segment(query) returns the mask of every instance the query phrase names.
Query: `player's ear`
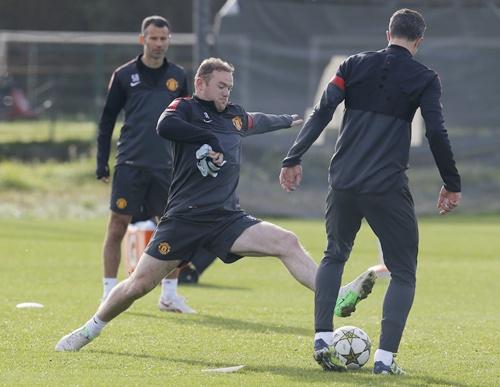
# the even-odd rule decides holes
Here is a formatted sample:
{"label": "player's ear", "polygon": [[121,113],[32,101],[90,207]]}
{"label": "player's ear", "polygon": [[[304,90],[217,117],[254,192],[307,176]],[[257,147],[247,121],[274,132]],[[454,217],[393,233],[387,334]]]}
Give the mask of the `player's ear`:
{"label": "player's ear", "polygon": [[199,91],[200,90],[203,88],[205,82],[204,81],[201,77],[197,77],[196,79],[195,77],[195,89]]}
{"label": "player's ear", "polygon": [[415,43],[415,47],[417,50],[420,46],[424,38],[422,37],[420,38],[418,38]]}
{"label": "player's ear", "polygon": [[145,39],[144,35],[142,34],[140,34],[138,38],[139,38],[139,43],[142,45],[144,45]]}

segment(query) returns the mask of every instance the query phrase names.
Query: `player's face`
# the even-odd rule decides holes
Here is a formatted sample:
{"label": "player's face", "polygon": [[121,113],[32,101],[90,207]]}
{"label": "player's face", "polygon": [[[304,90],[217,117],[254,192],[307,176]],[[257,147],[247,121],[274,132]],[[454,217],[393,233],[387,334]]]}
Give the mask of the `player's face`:
{"label": "player's face", "polygon": [[226,108],[229,101],[229,97],[233,86],[233,75],[231,72],[221,71],[214,71],[211,76],[207,84],[204,85],[204,97],[201,98],[211,101],[213,101],[218,111],[222,111]]}
{"label": "player's face", "polygon": [[170,30],[166,27],[157,27],[151,23],[146,29],[144,33],[141,37],[144,49],[144,56],[149,59],[156,60],[162,60],[166,53],[168,49],[170,40]]}

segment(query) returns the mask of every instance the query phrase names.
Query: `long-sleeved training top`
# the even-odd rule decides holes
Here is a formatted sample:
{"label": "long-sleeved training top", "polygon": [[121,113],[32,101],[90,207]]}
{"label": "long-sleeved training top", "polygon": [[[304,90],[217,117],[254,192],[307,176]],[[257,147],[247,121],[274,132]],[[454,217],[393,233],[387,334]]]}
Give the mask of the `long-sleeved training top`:
{"label": "long-sleeved training top", "polygon": [[159,138],[156,132],[156,125],[159,117],[165,109],[175,98],[188,96],[186,73],[181,67],[165,59],[162,66],[156,70],[143,65],[141,55],[133,60],[116,69],[112,75],[106,100],[100,121],[97,142],[97,177],[108,175],[108,163],[113,129],[119,112],[123,109],[125,113],[124,121],[118,142],[116,165],[124,164],[155,169],[167,169],[171,167],[170,145],[168,141]]}
{"label": "long-sleeved training top", "polygon": [[329,171],[329,181],[333,189],[351,191],[357,193],[381,193],[400,188],[408,182],[405,171],[408,167],[411,136],[411,121],[419,106],[425,123],[428,142],[445,187],[448,191],[457,192],[461,190],[460,177],[457,170],[444,122],[440,100],[441,94],[441,85],[437,74],[433,71],[415,60],[407,49],[396,45],[389,45],[386,49],[374,52],[365,52],[350,57],[342,63],[336,75],[327,86],[319,103],[300,131],[295,142],[283,162],[283,166],[291,166],[299,164],[303,155],[318,137],[331,119],[338,104],[345,99],[345,112]]}
{"label": "long-sleeved training top", "polygon": [[[179,215],[186,216],[195,216],[201,214],[223,215],[241,210],[236,190],[239,180],[241,156],[241,141],[243,137],[272,131],[290,127],[293,120],[290,115],[276,115],[260,113],[247,113],[241,106],[229,103],[224,111],[219,112],[212,101],[206,101],[195,96],[191,98],[181,98],[174,100],[160,117],[157,129],[159,135],[171,141],[173,145],[173,177],[165,216]],[[204,144],[210,145],[214,151],[223,153],[225,162],[216,177],[209,176],[203,177],[197,167],[196,151]]]}

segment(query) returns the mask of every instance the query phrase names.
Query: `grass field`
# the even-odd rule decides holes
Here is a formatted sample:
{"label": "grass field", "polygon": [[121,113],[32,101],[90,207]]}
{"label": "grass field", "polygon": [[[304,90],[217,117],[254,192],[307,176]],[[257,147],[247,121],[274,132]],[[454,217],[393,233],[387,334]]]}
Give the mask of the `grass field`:
{"label": "grass field", "polygon": [[15,121],[11,122],[0,122],[0,143],[11,142],[31,142],[53,140],[51,141],[78,140],[87,140],[95,138],[96,132],[96,123],[85,121],[58,121],[54,122],[46,121]]}
{"label": "grass field", "polygon": [[[1,281],[0,328],[0,385],[175,385],[179,386],[268,385],[280,386],[305,385],[408,385],[489,386],[500,385],[500,311],[498,298],[500,294],[500,217],[450,217],[421,219],[421,243],[417,295],[397,359],[410,375],[403,377],[376,377],[371,374],[372,358],[365,369],[345,374],[327,373],[320,370],[311,358],[313,294],[293,281],[278,261],[268,258],[246,259],[228,267],[219,262],[208,270],[200,285],[179,289],[199,313],[195,315],[164,314],[156,309],[158,289],[139,301],[127,312],[111,323],[97,340],[78,353],[57,353],[52,349],[60,337],[84,322],[94,313],[101,291],[101,266],[99,257],[105,220],[56,221],[0,220]],[[372,294],[351,318],[336,321],[337,326],[354,325],[361,327],[369,334],[376,348],[382,299],[387,283],[382,280],[377,283]],[[376,262],[377,249],[375,239],[364,225],[343,278],[350,278]],[[279,224],[294,230],[311,253],[318,261],[324,245],[322,221],[293,221],[277,220]],[[202,369],[246,365],[240,372],[230,374],[205,373]],[[44,309],[16,309],[16,304],[27,300],[45,304]]]}

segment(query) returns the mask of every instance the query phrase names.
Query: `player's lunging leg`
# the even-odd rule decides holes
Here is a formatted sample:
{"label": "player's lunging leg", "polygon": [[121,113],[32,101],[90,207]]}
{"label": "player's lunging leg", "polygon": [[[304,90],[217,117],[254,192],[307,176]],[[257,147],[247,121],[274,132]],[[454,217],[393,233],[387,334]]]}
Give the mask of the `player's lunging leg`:
{"label": "player's lunging leg", "polygon": [[[300,243],[296,235],[290,231],[268,222],[262,222],[245,230],[235,242],[231,248],[231,252],[242,255],[253,256],[273,256],[278,257],[296,280],[313,291],[316,289],[316,274],[318,268],[316,264]],[[362,299],[366,298],[373,288],[376,278],[375,274],[372,270],[368,270],[360,275],[354,280],[340,288],[338,300],[335,309],[339,317],[348,317],[355,309],[355,305]]]}
{"label": "player's lunging leg", "polygon": [[179,261],[162,261],[145,254],[143,254],[135,271],[130,277],[119,284],[113,289],[106,300],[99,308],[97,312],[88,322],[78,329],[65,336],[59,341],[55,347],[56,351],[77,351],[98,336],[107,323],[129,308],[135,300],[139,299],[157,286],[164,277],[178,266]]}

